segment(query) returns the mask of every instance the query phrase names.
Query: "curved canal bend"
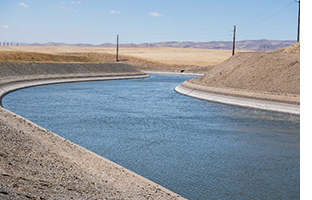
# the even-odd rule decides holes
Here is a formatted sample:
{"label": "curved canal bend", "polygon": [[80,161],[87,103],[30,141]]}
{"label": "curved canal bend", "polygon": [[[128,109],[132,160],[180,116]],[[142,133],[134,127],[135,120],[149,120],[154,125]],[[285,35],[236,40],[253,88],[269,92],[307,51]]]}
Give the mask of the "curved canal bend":
{"label": "curved canal bend", "polygon": [[129,80],[75,83],[41,86],[16,91],[5,96],[2,103],[4,107],[24,117],[53,132],[125,167],[189,199],[299,199],[300,193],[300,116],[230,106],[201,100],[185,96],[174,92],[173,88],[191,77],[180,76],[153,75],[149,78]]}

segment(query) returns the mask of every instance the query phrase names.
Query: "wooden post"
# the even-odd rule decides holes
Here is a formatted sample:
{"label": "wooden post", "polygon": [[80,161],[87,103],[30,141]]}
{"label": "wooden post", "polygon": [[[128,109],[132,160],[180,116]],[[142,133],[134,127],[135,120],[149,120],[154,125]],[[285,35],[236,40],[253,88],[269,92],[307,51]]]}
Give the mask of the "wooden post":
{"label": "wooden post", "polygon": [[117,43],[116,56],[116,62],[120,61],[119,60],[118,58],[119,48],[119,35],[117,35]]}
{"label": "wooden post", "polygon": [[233,38],[233,44],[232,53],[232,57],[235,53],[235,41],[236,29],[236,25],[234,25],[234,29]]}

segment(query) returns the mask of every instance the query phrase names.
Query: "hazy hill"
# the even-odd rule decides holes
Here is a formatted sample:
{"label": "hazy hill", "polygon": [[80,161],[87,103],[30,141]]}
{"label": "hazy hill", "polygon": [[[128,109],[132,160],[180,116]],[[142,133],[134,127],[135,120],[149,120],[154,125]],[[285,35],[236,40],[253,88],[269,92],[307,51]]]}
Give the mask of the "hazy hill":
{"label": "hazy hill", "polygon": [[[232,49],[232,41],[222,41],[200,42],[179,42],[173,41],[171,42],[167,42],[147,43],[135,44],[131,43],[125,44],[120,44],[120,46],[125,47],[164,47],[185,48],[211,49],[217,49],[228,50]],[[287,40],[283,41],[279,40],[243,40],[236,42],[236,50],[261,51],[270,51],[286,47],[292,45],[297,42],[293,40]],[[99,45],[85,44],[79,43],[81,44],[75,44],[55,43],[51,42],[49,43],[32,43],[34,44],[21,43],[18,45],[25,46],[82,46],[86,47],[90,46],[107,47],[113,47],[117,44],[109,43],[104,43]]]}
{"label": "hazy hill", "polygon": [[[221,49],[228,50],[232,49],[233,44],[232,41],[214,41],[210,42],[171,42],[149,43],[139,44],[136,46],[142,46],[161,47],[165,47],[186,48],[190,48],[211,49]],[[269,51],[289,46],[295,43],[295,41],[287,40],[288,41],[270,40],[245,40],[241,41],[237,41],[235,45],[237,50],[261,51]]]}

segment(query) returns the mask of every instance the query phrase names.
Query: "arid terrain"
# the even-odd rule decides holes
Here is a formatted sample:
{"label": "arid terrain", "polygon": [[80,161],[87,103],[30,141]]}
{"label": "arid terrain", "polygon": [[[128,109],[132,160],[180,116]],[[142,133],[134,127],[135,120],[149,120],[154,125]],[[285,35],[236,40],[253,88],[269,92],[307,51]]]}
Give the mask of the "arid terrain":
{"label": "arid terrain", "polygon": [[[119,47],[119,62],[122,62],[131,64],[137,68],[142,70],[161,71],[171,71],[180,72],[181,70],[185,70],[185,72],[205,72],[211,68],[211,66],[221,63],[232,55],[230,50],[191,49],[175,48],[142,47],[141,47]],[[92,47],[52,46],[2,46],[0,49],[0,62],[56,62],[116,62],[116,47]]]}
{"label": "arid terrain", "polygon": [[232,95],[234,92],[240,96],[250,97],[255,96],[262,96],[263,99],[268,99],[272,100],[285,99],[286,102],[300,104],[300,43],[297,43],[289,47],[266,53],[262,52],[244,52],[238,53],[228,59],[220,64],[213,67],[212,69],[202,76],[197,78],[188,80],[187,82],[196,84],[202,86],[213,88],[214,91],[228,90],[227,94]]}
{"label": "arid terrain", "polygon": [[251,53],[238,53],[221,64],[216,66],[206,74],[200,78],[189,80],[191,82],[212,87],[223,88],[232,88],[256,92],[268,92],[278,94],[287,94],[300,95],[300,55],[292,53],[258,53],[253,52]]}

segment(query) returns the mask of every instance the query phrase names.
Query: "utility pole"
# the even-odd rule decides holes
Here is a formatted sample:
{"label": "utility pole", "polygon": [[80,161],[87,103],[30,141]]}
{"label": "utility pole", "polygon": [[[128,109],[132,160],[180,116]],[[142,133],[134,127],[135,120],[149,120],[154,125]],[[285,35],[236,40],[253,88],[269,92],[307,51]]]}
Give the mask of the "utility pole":
{"label": "utility pole", "polygon": [[232,57],[235,53],[235,41],[236,29],[236,25],[234,25],[234,29],[233,38],[233,44],[232,53]]}
{"label": "utility pole", "polygon": [[119,48],[119,35],[117,35],[117,42],[116,55],[116,62],[120,61],[119,60],[118,58]]}
{"label": "utility pole", "polygon": [[300,35],[299,37],[300,33],[300,0],[298,0],[299,7],[298,5],[299,9],[298,7],[298,23],[297,38],[297,42],[301,41],[300,40]]}

